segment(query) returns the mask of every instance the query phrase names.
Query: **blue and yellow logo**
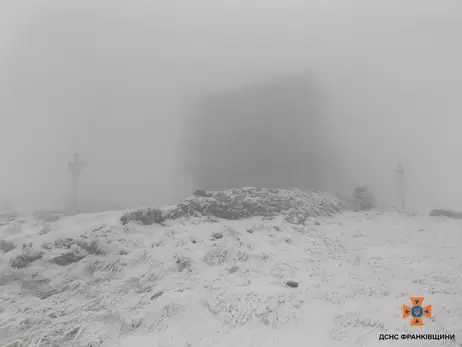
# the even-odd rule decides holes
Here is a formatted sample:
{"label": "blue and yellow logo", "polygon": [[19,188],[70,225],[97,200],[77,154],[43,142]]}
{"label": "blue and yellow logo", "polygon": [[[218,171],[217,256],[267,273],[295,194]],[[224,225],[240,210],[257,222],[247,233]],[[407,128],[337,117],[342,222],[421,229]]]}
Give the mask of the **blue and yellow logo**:
{"label": "blue and yellow logo", "polygon": [[412,326],[424,326],[423,317],[431,319],[432,317],[432,305],[430,305],[423,307],[422,304],[424,300],[424,297],[412,297],[410,298],[412,306],[403,305],[402,310],[402,318],[407,318],[413,316],[410,324]]}

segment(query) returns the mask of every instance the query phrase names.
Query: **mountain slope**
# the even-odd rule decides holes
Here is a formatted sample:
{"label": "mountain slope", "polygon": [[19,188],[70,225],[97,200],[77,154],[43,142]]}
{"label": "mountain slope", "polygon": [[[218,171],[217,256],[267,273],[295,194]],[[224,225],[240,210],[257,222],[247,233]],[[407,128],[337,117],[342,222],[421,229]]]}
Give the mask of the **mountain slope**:
{"label": "mountain slope", "polygon": [[[462,241],[461,222],[444,218],[414,215],[392,210],[372,210],[368,212],[347,211],[323,216],[309,216],[295,223],[285,211],[262,217],[253,216],[240,220],[227,220],[209,216],[184,216],[149,225],[130,222],[124,225],[120,221],[123,212],[77,215],[49,223],[34,219],[8,219],[0,227],[0,346],[16,346],[231,346],[352,346],[397,345],[396,341],[379,341],[379,334],[426,333],[455,334],[458,343],[462,346],[462,286],[459,282],[462,258],[457,246]],[[413,296],[424,296],[426,304],[433,304],[433,320],[426,320],[424,327],[409,327],[409,320],[401,318],[401,308]],[[400,341],[403,345],[436,346],[444,341]],[[297,281],[298,287],[287,286],[287,281]]]}

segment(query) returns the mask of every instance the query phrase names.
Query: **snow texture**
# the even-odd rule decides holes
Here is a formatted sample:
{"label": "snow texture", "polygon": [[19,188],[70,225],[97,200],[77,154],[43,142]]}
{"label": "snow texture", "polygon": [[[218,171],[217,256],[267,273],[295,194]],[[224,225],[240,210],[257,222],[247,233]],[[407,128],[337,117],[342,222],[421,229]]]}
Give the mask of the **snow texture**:
{"label": "snow texture", "polygon": [[[444,217],[425,216],[393,210],[348,211],[348,201],[328,194],[303,192],[298,190],[254,192],[256,197],[240,196],[246,189],[225,194],[222,199],[233,202],[236,211],[242,210],[247,197],[265,206],[277,195],[281,204],[268,215],[226,219],[215,216],[206,208],[216,204],[218,192],[192,197],[177,206],[162,208],[162,221],[146,223],[120,219],[134,212],[128,211],[66,216],[54,221],[35,218],[0,217],[0,346],[16,347],[29,346],[145,347],[266,346],[438,346],[445,341],[379,341],[379,334],[404,333],[456,334],[455,345],[462,345],[462,285],[460,281],[462,255],[457,247],[462,241],[460,221]],[[401,308],[412,296],[424,296],[426,304],[432,304],[434,317],[422,327],[409,327],[410,320],[401,318]],[[307,212],[298,219],[301,210]],[[261,195],[274,197],[265,200]]]}

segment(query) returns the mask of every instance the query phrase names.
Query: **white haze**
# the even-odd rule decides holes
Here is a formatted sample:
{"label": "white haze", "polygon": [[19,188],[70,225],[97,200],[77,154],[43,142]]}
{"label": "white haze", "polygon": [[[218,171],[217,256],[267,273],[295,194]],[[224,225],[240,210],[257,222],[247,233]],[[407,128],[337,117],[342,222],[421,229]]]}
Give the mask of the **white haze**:
{"label": "white haze", "polygon": [[0,195],[20,209],[61,208],[67,203],[69,181],[67,163],[74,151],[81,152],[88,165],[82,179],[82,199],[106,206],[164,204],[171,203],[190,193],[192,188],[182,164],[182,129],[196,101],[211,92],[230,89],[300,71],[309,71],[321,83],[328,112],[329,132],[348,167],[349,185],[368,184],[383,203],[395,204],[395,169],[398,162],[403,162],[408,184],[407,201],[411,208],[447,207],[462,210],[461,178],[462,174],[461,100],[462,60],[462,3],[458,1],[401,0],[373,1],[320,0],[308,1],[243,0],[149,1],[93,0],[75,1],[2,0],[0,4]]}

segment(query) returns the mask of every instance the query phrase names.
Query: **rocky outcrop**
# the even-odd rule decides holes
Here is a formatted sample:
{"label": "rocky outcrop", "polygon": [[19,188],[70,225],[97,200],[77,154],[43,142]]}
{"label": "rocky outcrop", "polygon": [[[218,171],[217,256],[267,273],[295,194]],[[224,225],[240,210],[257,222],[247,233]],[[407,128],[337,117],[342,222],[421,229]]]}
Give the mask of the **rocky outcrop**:
{"label": "rocky outcrop", "polygon": [[144,225],[150,225],[156,223],[161,223],[165,218],[165,217],[160,209],[152,208],[144,209],[138,210],[124,214],[120,219],[122,224],[124,225],[132,221],[138,222]]}
{"label": "rocky outcrop", "polygon": [[456,212],[449,210],[439,209],[435,209],[431,211],[429,215],[432,216],[440,216],[447,217],[455,219],[462,219],[462,212]]}
{"label": "rocky outcrop", "polygon": [[196,191],[193,195],[179,204],[172,207],[168,210],[160,208],[143,209],[124,214],[121,218],[121,223],[126,224],[132,221],[147,225],[162,222],[167,219],[174,219],[191,216],[211,216],[231,220],[243,219],[255,216],[271,217],[281,213],[289,223],[303,223],[307,218],[321,215],[330,216],[341,211],[357,209],[358,201],[352,198],[344,198],[334,194],[319,192],[312,192],[296,189],[289,190],[275,189],[265,189],[253,187],[244,187],[222,191]]}

